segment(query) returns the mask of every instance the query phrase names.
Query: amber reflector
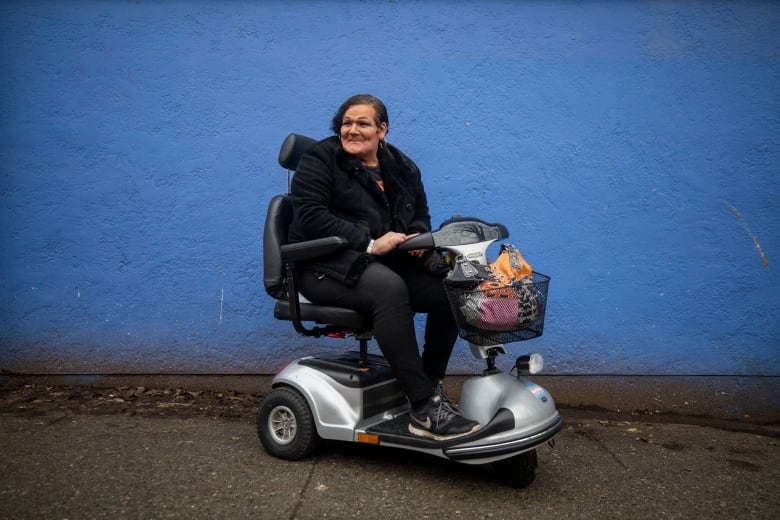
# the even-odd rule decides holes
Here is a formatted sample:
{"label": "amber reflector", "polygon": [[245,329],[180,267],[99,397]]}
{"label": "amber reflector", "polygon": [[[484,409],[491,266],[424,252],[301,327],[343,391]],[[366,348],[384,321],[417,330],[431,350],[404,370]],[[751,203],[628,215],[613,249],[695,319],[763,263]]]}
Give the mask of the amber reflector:
{"label": "amber reflector", "polygon": [[365,433],[358,433],[357,440],[358,442],[378,445],[380,443],[380,439],[378,435],[371,434]]}

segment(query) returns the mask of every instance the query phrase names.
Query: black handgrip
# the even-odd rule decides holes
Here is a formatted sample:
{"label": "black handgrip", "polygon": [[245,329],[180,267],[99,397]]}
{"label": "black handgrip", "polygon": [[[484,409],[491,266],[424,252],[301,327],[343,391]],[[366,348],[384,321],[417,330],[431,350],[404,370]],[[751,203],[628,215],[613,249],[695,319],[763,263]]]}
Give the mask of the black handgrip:
{"label": "black handgrip", "polygon": [[410,238],[398,245],[397,248],[400,251],[409,251],[435,248],[435,244],[432,232],[426,232]]}

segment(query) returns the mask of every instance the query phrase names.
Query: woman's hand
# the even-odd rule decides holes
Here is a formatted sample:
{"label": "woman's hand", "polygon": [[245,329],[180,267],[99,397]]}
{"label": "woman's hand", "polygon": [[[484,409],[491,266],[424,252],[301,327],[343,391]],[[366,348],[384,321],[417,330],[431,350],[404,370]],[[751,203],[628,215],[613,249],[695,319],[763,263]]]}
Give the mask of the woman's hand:
{"label": "woman's hand", "polygon": [[[381,256],[393,251],[399,245],[408,239],[418,235],[420,233],[409,234],[405,234],[391,231],[374,240],[374,242],[371,254]],[[416,255],[414,256],[420,256],[416,253],[421,253],[424,251],[419,250],[409,252]]]}

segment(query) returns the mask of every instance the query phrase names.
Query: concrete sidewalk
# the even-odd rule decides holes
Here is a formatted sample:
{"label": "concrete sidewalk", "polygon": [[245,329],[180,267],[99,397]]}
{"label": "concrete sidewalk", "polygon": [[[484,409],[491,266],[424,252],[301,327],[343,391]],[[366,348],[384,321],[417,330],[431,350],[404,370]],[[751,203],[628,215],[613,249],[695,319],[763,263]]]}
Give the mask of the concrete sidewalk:
{"label": "concrete sidewalk", "polygon": [[[556,518],[780,518],[780,428],[731,423],[731,430],[699,424],[648,422],[646,418],[561,409],[566,423],[553,448],[540,447],[536,481],[525,490],[516,490],[499,485],[488,468],[462,465],[405,451],[345,444],[327,444],[307,460],[292,463],[272,458],[263,451],[255,432],[254,417],[246,407],[240,414],[189,413],[156,415],[129,410],[104,413],[79,412],[86,407],[58,406],[41,399],[12,402],[6,399],[0,417],[0,519],[52,518],[63,519],[253,518],[294,519],[327,518],[405,519]],[[64,404],[73,396],[61,395]],[[107,400],[123,398],[100,395]]]}

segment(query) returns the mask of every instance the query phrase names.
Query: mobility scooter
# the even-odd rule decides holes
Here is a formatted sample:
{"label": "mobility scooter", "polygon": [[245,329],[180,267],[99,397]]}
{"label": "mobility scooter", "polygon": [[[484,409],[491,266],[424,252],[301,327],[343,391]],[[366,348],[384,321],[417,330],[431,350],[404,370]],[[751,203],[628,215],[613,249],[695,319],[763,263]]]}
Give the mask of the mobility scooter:
{"label": "mobility scooter", "polygon": [[[549,277],[534,272],[531,280],[537,305],[533,319],[518,330],[488,331],[469,325],[463,315],[464,293],[449,287],[448,294],[459,325],[459,335],[468,341],[473,356],[486,361],[486,370],[467,379],[462,386],[459,407],[463,415],[480,423],[481,428],[472,434],[447,441],[434,441],[409,433],[409,405],[389,365],[382,356],[368,353],[368,341],[372,338],[370,320],[353,310],[313,304],[298,293],[295,272],[297,263],[341,249],[347,242],[339,237],[330,237],[294,244],[287,244],[287,233],[292,217],[292,207],[289,193],[290,177],[301,156],[315,140],[291,133],[282,144],[278,161],[287,170],[288,194],[275,196],[270,202],[264,228],[264,284],[269,295],[276,299],[274,318],[290,321],[297,332],[308,337],[350,335],[358,341],[359,349],[355,351],[304,356],[291,362],[275,375],[270,393],[263,398],[257,416],[257,433],[268,454],[287,460],[297,460],[312,453],[321,439],[362,443],[413,450],[467,464],[491,464],[501,482],[522,489],[534,480],[537,463],[536,448],[545,443],[551,444],[563,425],[550,393],[526,377],[541,370],[542,358],[537,354],[519,356],[509,372],[498,370],[495,358],[507,353],[506,343],[537,337],[542,334]],[[401,245],[407,250],[435,248],[449,253],[467,268],[487,264],[486,252],[491,243],[508,237],[508,230],[502,225],[462,217],[454,218],[436,231],[417,235]],[[305,322],[315,324],[307,329]]]}

